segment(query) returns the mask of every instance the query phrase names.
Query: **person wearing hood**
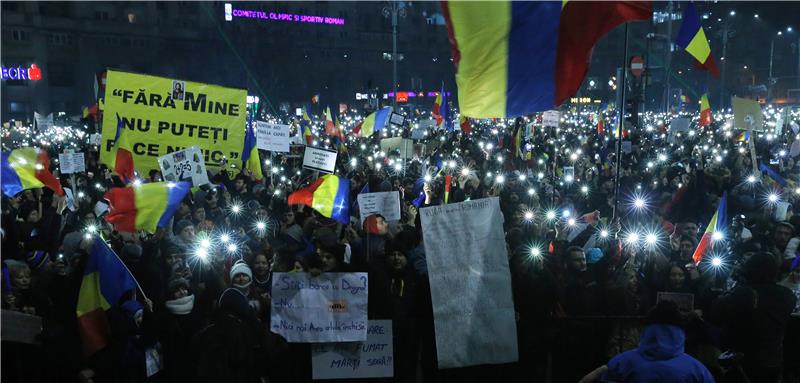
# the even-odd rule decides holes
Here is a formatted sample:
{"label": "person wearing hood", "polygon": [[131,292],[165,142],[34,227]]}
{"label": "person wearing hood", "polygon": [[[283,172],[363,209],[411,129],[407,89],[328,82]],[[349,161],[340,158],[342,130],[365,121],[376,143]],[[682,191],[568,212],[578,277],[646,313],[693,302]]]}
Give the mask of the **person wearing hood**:
{"label": "person wearing hood", "polygon": [[194,362],[191,358],[191,338],[204,327],[205,322],[199,311],[195,306],[195,297],[192,293],[188,281],[180,276],[170,280],[167,287],[168,295],[164,305],[164,309],[159,312],[159,338],[162,343],[166,381],[179,381],[191,377]]}
{"label": "person wearing hood", "polygon": [[661,301],[647,314],[645,326],[640,337],[639,346],[635,349],[618,354],[610,360],[608,364],[597,369],[582,379],[580,383],[596,382],[598,378],[602,376],[601,381],[607,381],[631,383],[643,382],[652,383],[713,383],[714,379],[706,367],[700,362],[684,352],[685,334],[681,326],[683,321],[675,303],[667,301]]}

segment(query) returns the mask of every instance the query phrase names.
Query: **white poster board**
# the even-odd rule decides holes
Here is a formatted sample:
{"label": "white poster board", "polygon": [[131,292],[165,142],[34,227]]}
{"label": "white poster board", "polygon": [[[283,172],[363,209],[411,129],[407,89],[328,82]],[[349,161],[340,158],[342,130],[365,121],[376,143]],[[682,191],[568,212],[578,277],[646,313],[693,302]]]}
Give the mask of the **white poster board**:
{"label": "white poster board", "polygon": [[301,343],[328,342],[344,342],[365,341],[367,337],[368,273],[323,273],[316,277],[306,273],[274,273],[272,287],[271,331],[284,337],[288,342]]}
{"label": "white poster board", "polygon": [[414,152],[414,143],[412,139],[410,139],[399,137],[390,137],[392,138],[381,139],[380,144],[381,150],[388,154],[390,152],[394,150],[399,150],[399,156],[405,159],[413,158]]}
{"label": "white poster board", "polygon": [[325,379],[343,379],[392,377],[394,364],[392,322],[391,320],[369,320],[366,342],[328,343],[316,343],[312,345],[312,379],[316,380]]}
{"label": "white poster board", "polygon": [[379,214],[383,216],[386,221],[397,221],[401,220],[399,191],[393,191],[391,192],[380,192],[359,194],[357,198],[359,209],[361,222],[363,223],[365,218],[373,214]]}
{"label": "white poster board", "polygon": [[432,300],[438,364],[438,368],[453,368],[484,364],[493,364],[515,362],[518,358],[515,312],[512,299],[511,280],[503,229],[503,218],[497,197],[489,198],[424,208],[420,210]]}
{"label": "white poster board", "polygon": [[62,174],[71,174],[85,172],[85,162],[84,153],[80,152],[76,153],[59,153],[59,169]]}
{"label": "white poster board", "polygon": [[193,186],[200,186],[210,183],[207,174],[203,154],[197,145],[183,150],[170,153],[158,158],[159,163],[164,181],[170,182],[191,181]]}
{"label": "white poster board", "polygon": [[560,112],[556,110],[551,110],[543,112],[542,125],[545,127],[554,127],[558,128],[560,121]]}
{"label": "white poster board", "polygon": [[256,126],[256,137],[258,150],[259,149],[276,152],[289,152],[291,139],[290,134],[290,126],[282,124],[272,124],[261,121],[257,121]]}
{"label": "white poster board", "polygon": [[319,171],[325,173],[332,174],[335,169],[337,155],[336,151],[317,148],[306,146],[303,159],[303,168]]}
{"label": "white poster board", "polygon": [[53,118],[53,114],[51,113],[45,116],[34,112],[34,119],[37,129],[41,132],[46,132],[50,130],[54,125]]}

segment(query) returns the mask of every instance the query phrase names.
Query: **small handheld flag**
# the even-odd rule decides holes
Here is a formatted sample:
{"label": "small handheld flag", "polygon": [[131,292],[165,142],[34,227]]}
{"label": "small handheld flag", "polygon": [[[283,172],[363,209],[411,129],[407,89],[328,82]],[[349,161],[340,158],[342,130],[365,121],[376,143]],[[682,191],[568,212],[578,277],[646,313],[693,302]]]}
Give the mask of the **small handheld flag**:
{"label": "small handheld flag", "polygon": [[105,194],[104,198],[109,202],[109,212],[104,218],[120,232],[134,232],[138,230],[143,230],[149,233],[155,233],[156,229],[165,227],[177,210],[181,202],[190,190],[191,184],[187,182],[168,183],[164,182],[144,183],[137,187],[113,188]]}
{"label": "small handheld flag", "polygon": [[715,240],[714,235],[716,232],[722,233],[727,221],[727,192],[724,192],[722,197],[720,200],[718,208],[708,225],[692,257],[692,258],[695,263],[699,263],[708,249],[713,249]]}
{"label": "small handheld flag", "polygon": [[300,189],[288,196],[288,205],[298,204],[305,205],[312,208],[324,216],[332,219],[343,224],[349,224],[349,180],[332,174],[328,174],[319,178],[310,185]]}
{"label": "small handheld flag", "polygon": [[11,150],[10,152],[2,152],[2,190],[5,195],[11,197],[27,189],[40,188],[45,186],[51,189],[58,195],[63,196],[64,192],[59,182],[49,170],[49,158],[46,151],[40,149],[28,147]]}

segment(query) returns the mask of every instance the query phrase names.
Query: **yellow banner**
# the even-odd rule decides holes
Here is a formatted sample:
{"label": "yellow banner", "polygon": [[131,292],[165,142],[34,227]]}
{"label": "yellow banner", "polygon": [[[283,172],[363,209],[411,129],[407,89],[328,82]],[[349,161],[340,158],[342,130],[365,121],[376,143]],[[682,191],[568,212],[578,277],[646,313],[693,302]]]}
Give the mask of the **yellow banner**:
{"label": "yellow banner", "polygon": [[108,70],[105,102],[102,125],[102,141],[100,159],[102,163],[113,164],[115,154],[113,146],[117,127],[117,114],[121,118],[132,150],[136,170],[145,177],[151,169],[159,170],[158,157],[196,145],[202,150],[207,168],[218,169],[220,161],[227,157],[229,163],[241,165],[241,152],[243,148],[246,120],[246,90],[126,72]]}

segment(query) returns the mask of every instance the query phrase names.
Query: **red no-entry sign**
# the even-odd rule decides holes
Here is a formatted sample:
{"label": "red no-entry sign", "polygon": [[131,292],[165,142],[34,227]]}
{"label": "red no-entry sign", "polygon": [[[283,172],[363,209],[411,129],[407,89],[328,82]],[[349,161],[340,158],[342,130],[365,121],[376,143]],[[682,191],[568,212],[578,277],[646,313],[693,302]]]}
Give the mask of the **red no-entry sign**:
{"label": "red no-entry sign", "polygon": [[633,56],[630,61],[630,70],[632,75],[636,77],[640,77],[644,70],[644,62],[641,56]]}

